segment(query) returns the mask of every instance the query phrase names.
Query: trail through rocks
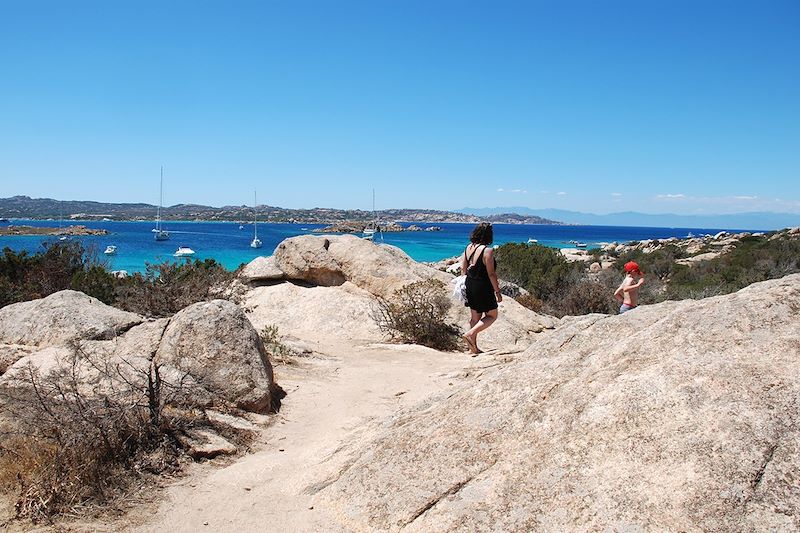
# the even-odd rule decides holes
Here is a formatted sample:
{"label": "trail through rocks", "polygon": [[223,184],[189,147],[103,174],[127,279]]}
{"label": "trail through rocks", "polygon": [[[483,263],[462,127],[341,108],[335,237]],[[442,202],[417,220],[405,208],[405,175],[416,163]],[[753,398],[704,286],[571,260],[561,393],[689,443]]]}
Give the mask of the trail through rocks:
{"label": "trail through rocks", "polygon": [[222,467],[212,462],[193,466],[188,475],[166,490],[154,516],[142,522],[142,512],[134,513],[129,517],[140,524],[127,528],[135,532],[262,531],[277,528],[284,531],[335,531],[337,522],[315,500],[315,491],[337,476],[344,466],[334,451],[359,439],[367,439],[383,419],[399,409],[412,405],[432,394],[454,385],[468,370],[496,364],[491,353],[472,358],[462,353],[443,353],[417,346],[376,344],[367,346],[331,345],[322,347],[320,355],[301,359],[294,365],[276,365],[276,379],[287,392],[281,411],[254,446],[258,450]]}

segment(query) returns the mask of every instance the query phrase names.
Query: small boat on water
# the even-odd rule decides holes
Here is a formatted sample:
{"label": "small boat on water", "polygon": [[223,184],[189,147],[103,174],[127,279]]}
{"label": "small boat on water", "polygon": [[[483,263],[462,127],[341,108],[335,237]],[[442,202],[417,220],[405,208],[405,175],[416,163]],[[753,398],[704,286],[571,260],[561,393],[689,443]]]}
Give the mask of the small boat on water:
{"label": "small boat on water", "polygon": [[362,238],[372,241],[376,232],[376,230],[372,228],[365,228],[362,233]]}
{"label": "small boat on water", "polygon": [[575,242],[575,246],[578,248],[585,248],[587,247],[587,243],[579,242]]}
{"label": "small boat on water", "polygon": [[104,252],[105,255],[116,255],[117,251],[117,246],[113,245],[108,245],[110,246],[107,246]]}
{"label": "small boat on water", "polygon": [[691,232],[689,232],[686,236],[686,238],[693,238],[696,236]]}
{"label": "small boat on water", "polygon": [[538,241],[537,239],[529,238],[527,241],[527,243],[531,244],[535,244],[539,242]]}
{"label": "small boat on water", "polygon": [[183,246],[179,246],[179,247],[173,255],[176,257],[187,257],[192,256],[196,253],[195,252],[194,250],[188,247]]}

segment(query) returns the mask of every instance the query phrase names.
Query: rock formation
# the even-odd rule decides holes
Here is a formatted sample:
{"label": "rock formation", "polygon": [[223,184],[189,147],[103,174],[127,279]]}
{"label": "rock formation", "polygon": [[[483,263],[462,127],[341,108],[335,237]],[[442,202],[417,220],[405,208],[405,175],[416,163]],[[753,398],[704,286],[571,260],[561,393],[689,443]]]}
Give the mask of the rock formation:
{"label": "rock formation", "polygon": [[344,465],[338,474],[308,489],[336,513],[342,529],[400,531],[787,531],[800,529],[800,337],[800,274],[757,284],[730,295],[645,306],[620,316],[592,315],[564,320],[556,330],[541,335],[521,357],[384,422],[373,440],[338,451],[332,459]]}
{"label": "rock formation", "polygon": [[270,413],[279,403],[283,391],[274,383],[272,368],[261,339],[241,309],[230,301],[216,300],[190,305],[169,319],[147,320],[137,315],[117,310],[83,294],[73,291],[62,291],[40,300],[9,305],[0,310],[0,388],[30,387],[30,371],[44,378],[65,370],[75,375],[79,390],[87,397],[112,394],[126,397],[146,392],[148,380],[157,368],[163,390],[183,407],[236,409],[258,413]]}
{"label": "rock formation", "polygon": [[69,341],[80,339],[111,339],[143,321],[142,317],[102,304],[97,300],[77,291],[64,290],[42,299],[19,303],[0,308],[0,343],[42,347],[65,344]]}
{"label": "rock formation", "polygon": [[301,280],[315,285],[328,286],[342,285],[346,280],[375,295],[389,296],[397,289],[409,283],[435,277],[447,283],[452,278],[444,273],[437,272],[415,261],[397,247],[385,245],[377,245],[369,241],[351,235],[329,236],[316,236],[306,235],[283,240],[276,249],[274,255],[276,267],[284,272],[288,279]]}
{"label": "rock formation", "polygon": [[[258,328],[270,325],[277,326],[281,332],[304,339],[318,341],[343,340],[365,342],[379,342],[385,340],[372,315],[376,297],[391,298],[395,290],[413,282],[434,278],[444,282],[449,292],[453,275],[414,261],[401,250],[393,246],[376,244],[350,235],[337,236],[304,236],[287,239],[276,248],[273,264],[289,282],[274,283],[279,276],[270,274],[270,278],[248,277],[249,282],[271,281],[268,286],[255,286],[246,295],[243,305],[252,323]],[[537,314],[523,307],[510,297],[500,304],[502,319],[481,335],[482,348],[518,351],[524,349],[542,329],[553,328],[557,320],[551,317]],[[448,319],[453,323],[464,325],[469,321],[469,310],[454,300]],[[256,260],[246,267],[243,272],[254,272]]]}

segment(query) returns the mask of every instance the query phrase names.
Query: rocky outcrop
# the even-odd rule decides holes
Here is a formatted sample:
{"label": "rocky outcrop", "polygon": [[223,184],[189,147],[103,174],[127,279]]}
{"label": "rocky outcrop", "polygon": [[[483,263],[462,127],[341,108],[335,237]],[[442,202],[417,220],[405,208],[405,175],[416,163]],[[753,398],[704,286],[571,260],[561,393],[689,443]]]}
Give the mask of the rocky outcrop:
{"label": "rocky outcrop", "polygon": [[315,236],[307,235],[287,239],[279,244],[274,253],[275,264],[289,279],[298,280],[321,286],[338,286],[348,281],[374,295],[389,296],[397,289],[409,283],[434,277],[447,283],[452,277],[444,273],[436,271],[416,262],[401,250],[393,246],[376,244],[351,235],[329,236]]}
{"label": "rocky outcrop", "polygon": [[180,400],[182,406],[235,408],[258,413],[267,413],[278,405],[282,392],[274,382],[271,365],[261,339],[240,308],[228,301],[218,300],[191,305],[169,319],[149,320],[134,314],[120,311],[75,291],[61,291],[41,300],[10,305],[0,310],[0,362],[3,366],[0,387],[30,387],[30,371],[44,377],[66,371],[73,376],[84,396],[141,394],[145,389],[156,368],[163,388],[175,402]]}
{"label": "rocky outcrop", "polygon": [[[352,236],[304,236],[287,239],[278,246],[274,255],[276,267],[289,279],[300,283],[283,283],[251,288],[242,303],[255,327],[277,326],[282,334],[313,341],[381,342],[387,339],[377,326],[373,311],[376,306],[376,297],[392,298],[394,291],[410,283],[434,278],[443,282],[449,294],[453,275],[414,261],[400,249],[387,245],[380,245]],[[532,341],[536,333],[554,326],[557,320],[528,310],[508,297],[500,306],[501,319],[481,336],[481,348],[486,349],[521,351]],[[454,299],[447,319],[452,323],[466,327],[470,316],[469,310]],[[524,290],[509,284],[507,290],[518,294]]]}
{"label": "rocky outcrop", "polygon": [[207,391],[243,410],[255,412],[268,412],[271,408],[273,380],[272,368],[260,337],[241,309],[225,299],[193,304],[174,315],[164,333],[154,359],[154,364],[165,365],[191,377]]}
{"label": "rocky outcrop", "polygon": [[11,344],[41,347],[64,344],[70,341],[80,339],[111,339],[145,320],[138,315],[120,310],[103,304],[96,299],[77,291],[65,290],[41,299],[9,305],[0,309],[0,344]]}
{"label": "rocky outcrop", "polygon": [[744,232],[733,234],[725,231],[721,231],[713,235],[688,236],[682,239],[674,237],[663,239],[651,239],[631,242],[623,244],[613,243],[602,245],[602,251],[620,254],[633,251],[640,251],[647,254],[657,251],[669,246],[675,247],[690,257],[683,259],[682,264],[691,264],[710,259],[729,252],[743,239],[749,238],[756,239],[795,239],[799,237],[798,228],[790,228],[769,234]]}
{"label": "rocky outcrop", "polygon": [[564,320],[556,330],[540,336],[516,362],[485,371],[482,375],[384,423],[376,438],[339,451],[335,459],[346,465],[335,476],[308,489],[333,509],[343,529],[401,531],[658,531],[788,531],[800,529],[800,320],[800,274],[756,284],[731,295],[645,306],[620,316],[589,315]]}
{"label": "rocky outcrop", "polygon": [[371,313],[374,302],[374,296],[349,282],[337,287],[306,287],[291,283],[252,288],[247,294],[243,304],[249,319],[258,330],[268,326],[276,326],[280,334],[313,341],[328,339],[373,342],[380,341],[383,337]]}

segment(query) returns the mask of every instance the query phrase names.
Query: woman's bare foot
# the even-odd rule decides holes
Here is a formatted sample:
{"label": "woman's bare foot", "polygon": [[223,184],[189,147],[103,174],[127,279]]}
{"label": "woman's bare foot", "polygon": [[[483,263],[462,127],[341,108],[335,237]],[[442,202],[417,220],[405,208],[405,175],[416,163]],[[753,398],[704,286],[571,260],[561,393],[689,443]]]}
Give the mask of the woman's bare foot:
{"label": "woman's bare foot", "polygon": [[475,355],[482,353],[477,346],[476,340],[471,336],[467,334],[464,334],[463,337],[467,343],[469,347],[469,352]]}

